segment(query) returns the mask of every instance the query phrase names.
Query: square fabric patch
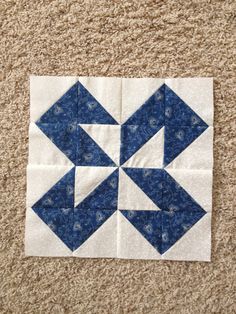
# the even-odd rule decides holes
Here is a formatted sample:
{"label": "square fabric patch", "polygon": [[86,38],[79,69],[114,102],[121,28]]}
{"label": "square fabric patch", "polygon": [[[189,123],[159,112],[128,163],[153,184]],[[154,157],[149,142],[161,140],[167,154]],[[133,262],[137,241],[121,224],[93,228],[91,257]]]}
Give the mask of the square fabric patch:
{"label": "square fabric patch", "polygon": [[27,172],[26,254],[40,256],[114,257],[136,259],[156,259],[209,261],[211,249],[212,168],[213,164],[213,80],[209,78],[156,79],[150,78],[57,77],[40,76],[31,76],[30,83],[31,118],[29,130],[29,160]]}

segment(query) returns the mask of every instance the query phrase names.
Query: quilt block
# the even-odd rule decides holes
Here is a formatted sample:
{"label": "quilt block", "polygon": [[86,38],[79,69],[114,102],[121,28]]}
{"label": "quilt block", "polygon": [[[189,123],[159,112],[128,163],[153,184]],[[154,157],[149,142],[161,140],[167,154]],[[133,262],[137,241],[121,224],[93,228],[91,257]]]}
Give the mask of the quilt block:
{"label": "quilt block", "polygon": [[30,96],[29,161],[27,169],[27,202],[25,247],[27,255],[50,256],[110,257],[137,259],[157,259],[210,261],[211,246],[212,171],[213,163],[213,80],[209,78],[183,78],[177,79],[85,77],[66,77],[30,76]]}

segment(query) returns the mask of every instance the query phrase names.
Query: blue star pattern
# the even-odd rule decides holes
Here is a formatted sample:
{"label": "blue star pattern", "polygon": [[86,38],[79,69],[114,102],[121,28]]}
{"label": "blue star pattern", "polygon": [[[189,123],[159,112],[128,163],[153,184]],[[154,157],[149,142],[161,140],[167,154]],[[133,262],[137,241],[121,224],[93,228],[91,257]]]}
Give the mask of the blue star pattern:
{"label": "blue star pattern", "polygon": [[[77,82],[45,113],[39,119],[36,123],[41,130],[71,161],[76,166],[103,167],[114,167],[114,171],[75,207],[75,167],[66,174],[46,193],[32,206],[33,210],[64,243],[73,251],[82,245],[118,208],[119,180],[119,172],[117,167],[121,167],[134,183],[159,207],[160,211],[141,210],[119,209],[123,215],[160,254],[164,253],[180,239],[190,228],[206,214],[205,210],[166,172],[165,167],[169,164],[207,129],[208,125],[177,95],[164,83],[144,104],[140,104],[140,108],[121,125],[120,148],[120,165],[116,165],[98,144],[87,133],[81,126],[82,124],[117,125],[118,123],[90,93],[81,83]],[[128,168],[122,165],[157,133],[164,126],[164,150],[163,165],[162,169],[152,168]]]}

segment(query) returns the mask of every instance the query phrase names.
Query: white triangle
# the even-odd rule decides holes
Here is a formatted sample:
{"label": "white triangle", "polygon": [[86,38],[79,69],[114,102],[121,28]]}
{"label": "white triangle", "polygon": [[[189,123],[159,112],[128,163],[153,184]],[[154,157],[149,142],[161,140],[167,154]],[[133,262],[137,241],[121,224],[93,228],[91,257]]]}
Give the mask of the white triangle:
{"label": "white triangle", "polygon": [[63,77],[53,76],[30,76],[30,120],[33,122],[38,120],[54,103],[76,83],[77,79],[75,76],[67,76]]}
{"label": "white triangle", "polygon": [[166,169],[167,172],[185,189],[188,194],[193,197],[193,198],[204,210],[208,212],[212,210],[212,170],[202,170],[170,169]]}
{"label": "white triangle", "polygon": [[160,88],[163,83],[164,85],[164,79],[150,78],[123,78],[122,81],[122,120],[121,118],[122,124],[137,110],[141,107],[150,96]]}
{"label": "white triangle", "polygon": [[75,193],[74,197],[75,205],[76,206],[85,199],[86,195],[87,196],[102,182],[113,172],[118,168],[115,167],[76,167],[75,178]]}
{"label": "white triangle", "polygon": [[141,234],[123,215],[121,212],[118,212],[118,252],[117,256],[120,258],[135,259],[161,259],[161,255],[159,253]]}
{"label": "white triangle", "polygon": [[118,125],[89,125],[82,124],[84,125],[80,125],[89,135],[115,163],[117,165],[119,165],[120,153],[120,126]]}
{"label": "white triangle", "polygon": [[119,182],[118,205],[118,209],[139,210],[161,210],[154,203],[136,184],[120,167],[119,172]]}
{"label": "white triangle", "polygon": [[25,243],[25,254],[29,256],[71,256],[72,252],[57,236],[38,216],[31,208],[27,208],[26,215]]}
{"label": "white triangle", "polygon": [[47,192],[68,172],[74,167],[70,166],[56,166],[36,165],[28,165],[27,168],[27,206],[30,207],[32,206]]}
{"label": "white triangle", "polygon": [[118,123],[120,123],[121,107],[121,96],[122,80],[121,78],[107,77],[79,77],[79,80],[82,84],[92,95],[106,110]]}
{"label": "white triangle", "polygon": [[93,233],[78,249],[73,252],[73,256],[84,257],[108,257],[113,258],[117,257],[117,211],[103,223],[100,228]]}
{"label": "white triangle", "polygon": [[213,127],[209,127],[194,141],[183,151],[168,165],[167,165],[166,169],[211,169],[213,166]]}
{"label": "white triangle", "polygon": [[29,164],[49,165],[53,165],[72,166],[74,165],[60,149],[41,131],[35,123],[30,123],[29,132]]}
{"label": "white triangle", "polygon": [[143,168],[162,168],[163,164],[164,148],[164,127],[158,132],[148,141],[124,164],[122,166],[126,167]]}
{"label": "white triangle", "polygon": [[165,82],[184,102],[188,105],[209,125],[213,125],[213,78],[177,78],[175,79],[166,79]]}
{"label": "white triangle", "polygon": [[201,261],[211,261],[211,214],[207,214],[199,221],[182,237],[167,251],[162,255],[162,259],[177,260]]}

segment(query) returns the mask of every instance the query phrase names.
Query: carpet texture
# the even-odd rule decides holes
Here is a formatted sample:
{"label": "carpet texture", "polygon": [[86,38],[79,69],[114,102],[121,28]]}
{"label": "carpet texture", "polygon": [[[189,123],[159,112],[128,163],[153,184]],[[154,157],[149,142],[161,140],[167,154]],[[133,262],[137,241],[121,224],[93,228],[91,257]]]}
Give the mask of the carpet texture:
{"label": "carpet texture", "polygon": [[[88,1],[45,1],[7,0],[0,3],[1,43],[0,97],[1,129],[0,145],[1,149],[1,164],[0,261],[0,313],[149,313],[235,313],[234,301],[236,264],[232,253],[235,246],[235,214],[233,210],[234,186],[233,166],[236,154],[235,131],[236,108],[235,103],[235,8],[235,1],[224,0],[168,1]],[[213,76],[215,92],[215,111],[213,223],[212,263],[100,259],[46,258],[24,257],[24,239],[26,172],[28,141],[29,105],[29,74],[46,75],[79,75],[144,77],[172,77]]]}

